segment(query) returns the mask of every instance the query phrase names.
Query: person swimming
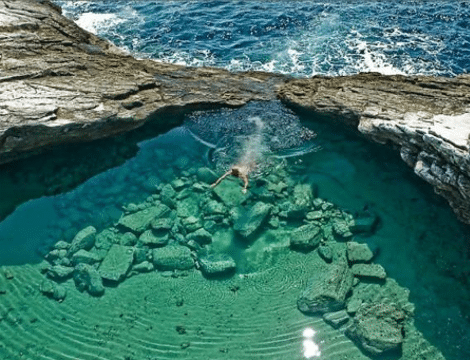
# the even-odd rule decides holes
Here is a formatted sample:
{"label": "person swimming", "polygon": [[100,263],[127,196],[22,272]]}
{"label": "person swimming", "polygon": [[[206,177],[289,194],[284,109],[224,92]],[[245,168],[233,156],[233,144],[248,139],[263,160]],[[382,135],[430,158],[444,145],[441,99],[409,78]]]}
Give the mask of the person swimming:
{"label": "person swimming", "polygon": [[248,174],[251,170],[249,166],[243,165],[235,165],[218,179],[215,183],[211,184],[212,189],[213,188],[219,184],[222,180],[231,175],[239,178],[243,180],[244,184],[244,186],[242,189],[242,193],[246,193],[247,192],[247,188],[249,183]]}

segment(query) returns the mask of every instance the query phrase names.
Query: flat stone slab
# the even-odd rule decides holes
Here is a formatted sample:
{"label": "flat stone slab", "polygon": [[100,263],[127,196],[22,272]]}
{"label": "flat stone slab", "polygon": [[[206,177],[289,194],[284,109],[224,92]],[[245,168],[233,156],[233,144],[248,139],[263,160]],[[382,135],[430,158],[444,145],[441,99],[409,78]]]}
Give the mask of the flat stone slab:
{"label": "flat stone slab", "polygon": [[312,224],[309,224],[298,227],[291,232],[290,239],[290,247],[301,250],[310,250],[316,248],[320,243],[323,237],[323,235],[320,227]]}
{"label": "flat stone slab", "polygon": [[88,226],[77,233],[72,241],[70,246],[68,250],[68,254],[70,255],[81,249],[90,250],[93,246],[95,242],[96,230],[93,226]]}
{"label": "flat stone slab", "polygon": [[134,256],[134,249],[131,247],[119,245],[113,245],[108,251],[99,268],[99,273],[102,278],[106,280],[115,282],[119,282],[123,280],[127,274],[132,264]]}
{"label": "flat stone slab", "polygon": [[154,249],[152,253],[153,261],[154,266],[159,270],[185,270],[193,268],[195,264],[194,260],[191,253],[190,249],[186,247],[177,245],[170,245],[165,247],[161,248]]}
{"label": "flat stone slab", "polygon": [[250,208],[246,211],[241,214],[236,220],[233,229],[239,234],[243,237],[248,238],[258,230],[271,211],[272,205],[261,202],[257,202]]}
{"label": "flat stone slab", "polygon": [[209,276],[214,276],[228,274],[234,272],[236,268],[236,264],[234,260],[229,256],[225,254],[212,254],[198,259],[202,271],[204,275]]}
{"label": "flat stone slab", "polygon": [[333,327],[333,328],[338,329],[349,321],[350,318],[346,310],[340,310],[340,311],[329,313],[323,314],[323,318],[325,322]]}
{"label": "flat stone slab", "polygon": [[334,264],[329,266],[326,271],[317,271],[309,280],[306,288],[301,294],[297,302],[299,310],[305,313],[315,314],[316,313],[324,313],[341,310],[345,307],[345,300],[347,295],[351,289],[353,284],[353,276],[345,262],[338,264]]}
{"label": "flat stone slab", "polygon": [[382,280],[386,278],[386,272],[384,268],[380,265],[378,264],[354,264],[351,268],[351,272],[356,276],[358,277],[373,278]]}
{"label": "flat stone slab", "polygon": [[157,218],[169,216],[167,215],[172,211],[169,207],[165,205],[160,203],[155,206],[139,211],[135,213],[124,216],[119,220],[118,225],[126,229],[139,234],[143,232],[149,228],[152,221]]}
{"label": "flat stone slab", "polygon": [[213,188],[213,192],[222,203],[229,208],[237,206],[246,198],[246,194],[242,193],[243,186],[241,180],[237,179],[233,179],[229,178],[231,179],[226,179]]}
{"label": "flat stone slab", "polygon": [[362,244],[355,242],[351,241],[347,243],[347,256],[349,261],[353,263],[356,262],[368,262],[372,260],[373,256],[373,252],[372,252],[367,244]]}

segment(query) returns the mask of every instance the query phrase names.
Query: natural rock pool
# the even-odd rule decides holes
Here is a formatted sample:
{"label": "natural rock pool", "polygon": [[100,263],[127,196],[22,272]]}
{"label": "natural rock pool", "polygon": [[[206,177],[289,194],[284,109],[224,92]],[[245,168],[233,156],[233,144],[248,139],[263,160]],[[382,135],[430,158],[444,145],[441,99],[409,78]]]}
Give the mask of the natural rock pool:
{"label": "natural rock pool", "polygon": [[[167,113],[161,117],[184,117],[183,125],[162,134],[152,124],[119,138],[59,149],[16,164],[2,167],[0,242],[0,352],[2,359],[312,359],[462,359],[470,357],[468,227],[459,223],[444,201],[432,193],[429,185],[418,179],[390,149],[370,143],[311,114],[299,114],[275,103],[251,103],[239,109],[208,109],[183,114]],[[239,163],[255,162],[255,168],[248,170],[248,192],[242,193],[243,181],[230,175],[214,188],[210,186],[231,167]]]}

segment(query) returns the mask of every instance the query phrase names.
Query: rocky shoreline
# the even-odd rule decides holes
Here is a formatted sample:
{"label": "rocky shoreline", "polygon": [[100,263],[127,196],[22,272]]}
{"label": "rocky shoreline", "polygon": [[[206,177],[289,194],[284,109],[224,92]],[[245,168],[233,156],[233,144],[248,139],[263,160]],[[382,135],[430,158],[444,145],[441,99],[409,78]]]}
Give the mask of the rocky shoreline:
{"label": "rocky shoreline", "polygon": [[[107,137],[139,127],[159,112],[175,109],[209,106],[241,106],[252,100],[268,100],[279,99],[288,104],[325,117],[329,121],[341,122],[356,129],[371,140],[396,147],[407,164],[413,168],[416,174],[432,185],[437,193],[445,197],[459,218],[470,224],[470,160],[468,156],[470,127],[470,75],[464,75],[454,78],[411,77],[370,74],[331,78],[321,77],[300,80],[278,75],[255,72],[234,74],[222,69],[206,68],[189,68],[146,60],[137,60],[117,48],[80,28],[76,24],[62,16],[59,8],[48,1],[3,0],[0,5],[1,58],[0,63],[0,164],[10,162],[27,156],[36,150],[63,143],[80,142]],[[178,123],[162,124],[162,129],[168,129]]]}

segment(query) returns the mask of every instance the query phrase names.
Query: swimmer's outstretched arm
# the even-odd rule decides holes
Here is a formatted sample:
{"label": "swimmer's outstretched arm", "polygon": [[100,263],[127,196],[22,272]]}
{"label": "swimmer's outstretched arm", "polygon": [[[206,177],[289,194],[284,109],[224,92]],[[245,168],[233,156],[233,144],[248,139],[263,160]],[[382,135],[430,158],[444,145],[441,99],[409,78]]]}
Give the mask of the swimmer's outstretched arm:
{"label": "swimmer's outstretched arm", "polygon": [[232,173],[232,169],[231,169],[228,171],[218,179],[215,183],[211,184],[211,186],[212,188],[218,185],[221,181]]}
{"label": "swimmer's outstretched arm", "polygon": [[240,174],[242,175],[240,176],[242,179],[244,183],[244,186],[242,190],[242,193],[246,193],[247,192],[248,182],[249,184],[248,176],[244,174]]}

